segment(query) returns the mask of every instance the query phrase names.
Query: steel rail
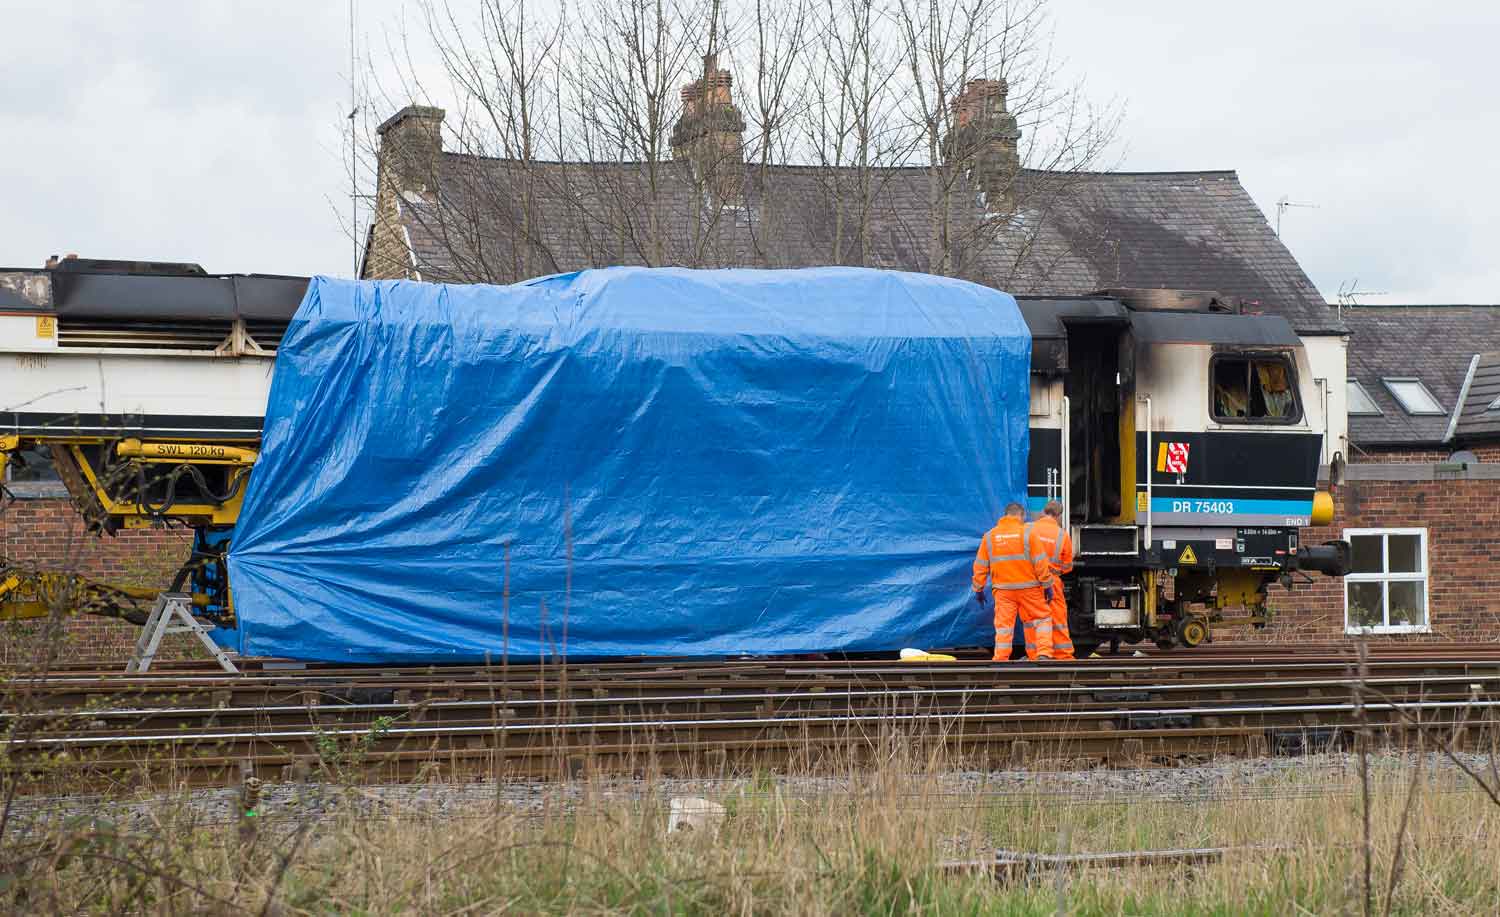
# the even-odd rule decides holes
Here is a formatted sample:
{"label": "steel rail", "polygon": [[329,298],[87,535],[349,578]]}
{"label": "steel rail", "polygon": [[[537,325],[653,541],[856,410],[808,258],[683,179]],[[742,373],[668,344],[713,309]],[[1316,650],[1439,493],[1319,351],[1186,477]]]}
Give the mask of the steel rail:
{"label": "steel rail", "polygon": [[1351,688],[1362,685],[1381,687],[1395,686],[1464,685],[1474,691],[1485,682],[1500,682],[1499,672],[1490,675],[1382,676],[1365,679],[1307,679],[1242,682],[1175,682],[1141,683],[1063,684],[1046,688],[1006,686],[928,687],[898,684],[876,689],[835,688],[816,691],[779,691],[684,695],[566,696],[552,698],[434,699],[366,703],[341,701],[325,704],[234,706],[97,708],[73,711],[0,712],[0,722],[10,719],[54,720],[72,717],[93,719],[133,717],[202,715],[206,716],[299,714],[314,711],[335,714],[354,711],[427,710],[449,710],[502,707],[591,706],[667,704],[814,701],[897,698],[1065,695],[1082,696],[1111,692],[1181,693],[1219,691],[1256,692],[1305,688]]}
{"label": "steel rail", "polygon": [[[1102,710],[1066,711],[1025,711],[993,713],[944,713],[816,714],[787,717],[581,722],[431,726],[393,726],[381,732],[386,737],[519,733],[572,730],[588,731],[621,730],[749,727],[878,724],[942,721],[979,722],[1033,721],[1044,719],[1111,719],[1141,714],[1139,709],[1111,708]],[[247,732],[174,732],[151,735],[136,733],[118,735],[45,737],[17,740],[0,740],[0,748],[12,745],[58,747],[95,745],[174,744],[242,740],[263,740],[368,735],[370,729],[331,727],[326,729],[258,730]],[[1392,712],[1420,712],[1445,709],[1500,709],[1500,700],[1469,700],[1465,701],[1433,701],[1306,704],[1263,706],[1152,708],[1154,716],[1214,716],[1264,714],[1351,713],[1357,710]]]}
{"label": "steel rail", "polygon": [[[9,732],[4,769],[31,790],[51,781],[65,793],[90,782],[109,787],[180,779],[202,786],[233,781],[246,760],[262,776],[275,766],[349,767],[324,755],[326,741],[360,747],[358,769],[394,780],[453,770],[565,778],[579,767],[688,769],[788,765],[877,752],[884,741],[929,742],[991,762],[1028,756],[1031,747],[1104,762],[1181,759],[1308,749],[1345,741],[1360,727],[1399,742],[1424,729],[1445,730],[1478,748],[1500,725],[1500,644],[1378,653],[1365,662],[1366,677],[1356,677],[1352,655],[1320,656],[1278,649],[1222,654],[1214,659],[1153,656],[1049,664],[971,662],[917,665],[877,660],[655,660],[477,667],[352,667],[262,670],[231,678],[202,669],[128,677],[81,672],[10,682],[6,694],[39,706],[0,712]],[[1352,694],[1362,686],[1382,693],[1381,699],[1359,705]]]}
{"label": "steel rail", "polygon": [[[1221,666],[1234,661],[1270,661],[1355,662],[1354,649],[1336,644],[1292,645],[1266,644],[1197,647],[1189,651],[1162,652],[1150,647],[1143,656],[1106,656],[1095,659],[1053,663],[1053,667],[1070,666],[1080,667],[1166,665],[1176,668]],[[654,670],[676,673],[711,670],[775,669],[788,673],[801,669],[839,665],[833,661],[766,657],[755,659],[723,659],[701,660],[655,659],[536,662],[512,662],[507,668],[513,673],[528,674],[565,668],[591,670],[603,673],[636,673]],[[243,677],[296,677],[405,676],[423,674],[437,678],[500,671],[501,664],[350,665],[346,664],[301,663],[283,668],[250,668]],[[1500,662],[1500,642],[1460,644],[1428,644],[1405,647],[1372,648],[1369,657],[1371,665],[1391,661],[1454,660],[1479,660],[1486,655]],[[920,667],[993,671],[1007,665],[976,656],[956,663],[898,664],[902,671]],[[82,678],[117,679],[123,676],[115,669],[87,669],[71,665],[59,665],[50,670],[54,678]],[[146,680],[223,673],[199,663],[180,663],[179,668],[131,677]],[[843,662],[848,669],[894,664],[887,660],[867,659]],[[247,666],[257,665],[257,660],[244,660]],[[263,666],[274,665],[270,660],[258,663]]]}
{"label": "steel rail", "polygon": [[[782,682],[804,679],[843,679],[907,685],[919,681],[953,681],[962,676],[985,676],[988,683],[1057,683],[1070,676],[1120,678],[1173,677],[1190,684],[1196,676],[1232,677],[1235,672],[1245,671],[1264,678],[1331,670],[1348,679],[1353,665],[1294,662],[1222,665],[1199,668],[1176,666],[1091,667],[1054,664],[982,668],[960,667],[943,668],[927,667],[792,670],[757,677]],[[397,687],[415,690],[422,688],[559,688],[563,676],[543,679],[512,675],[507,679],[484,678],[460,679],[452,677],[416,679],[391,676],[348,678],[321,676],[314,678],[281,676],[273,678],[200,676],[191,680],[124,677],[82,682],[55,679],[11,682],[12,690],[29,690],[36,694],[107,693],[226,690],[237,694],[251,691],[309,689],[332,686],[348,689]],[[572,674],[567,679],[570,686],[580,690],[598,687],[693,687],[706,686],[743,687],[753,681],[718,668],[715,680],[664,676],[658,685],[629,680],[601,679]],[[1401,660],[1367,665],[1368,670],[1382,675],[1414,670],[1453,669],[1480,674],[1500,674],[1500,658],[1492,660]],[[1235,685],[1253,684],[1258,678],[1238,680]]]}
{"label": "steel rail", "polygon": [[[554,743],[502,748],[472,744],[435,749],[374,751],[358,766],[365,778],[383,781],[430,778],[433,773],[546,780],[579,775],[584,768],[597,773],[671,772],[725,775],[748,765],[776,767],[801,762],[805,766],[837,754],[843,762],[871,759],[883,737],[851,744],[851,737],[839,736],[812,746],[807,736],[785,735],[753,738],[732,737],[705,742],[666,738],[622,743]],[[1244,727],[1132,732],[1143,745],[1143,754],[1124,749],[1115,735],[1093,732],[1043,732],[1019,734],[954,734],[943,737],[942,743],[962,756],[982,756],[983,761],[1015,766],[1034,757],[1025,747],[1033,745],[1044,752],[1036,758],[1058,757],[1122,764],[1136,770],[1160,767],[1182,757],[1199,759],[1227,754],[1265,754],[1265,730]],[[167,785],[222,786],[238,781],[248,760],[257,774],[272,777],[280,767],[283,780],[299,780],[295,770],[299,763],[318,768],[318,758],[310,747],[293,751],[280,747],[212,756],[67,760],[27,783],[27,792],[46,788],[45,779],[61,780],[53,792],[74,793],[83,785],[132,790],[164,773]]]}

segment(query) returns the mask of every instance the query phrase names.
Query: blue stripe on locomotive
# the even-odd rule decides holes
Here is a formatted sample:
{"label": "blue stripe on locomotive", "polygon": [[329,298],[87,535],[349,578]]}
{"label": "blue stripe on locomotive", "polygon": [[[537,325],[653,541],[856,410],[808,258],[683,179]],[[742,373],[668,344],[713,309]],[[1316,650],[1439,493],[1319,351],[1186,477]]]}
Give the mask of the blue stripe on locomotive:
{"label": "blue stripe on locomotive", "polygon": [[1178,498],[1153,496],[1151,502],[1152,513],[1199,513],[1213,515],[1268,515],[1309,516],[1312,508],[1313,499],[1247,499],[1230,497],[1218,498]]}

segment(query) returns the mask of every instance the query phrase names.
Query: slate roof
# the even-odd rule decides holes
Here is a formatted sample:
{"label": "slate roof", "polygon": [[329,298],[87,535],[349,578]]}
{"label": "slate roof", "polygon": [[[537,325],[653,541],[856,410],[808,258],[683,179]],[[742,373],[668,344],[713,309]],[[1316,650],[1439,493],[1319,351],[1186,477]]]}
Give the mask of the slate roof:
{"label": "slate roof", "polygon": [[983,194],[964,185],[953,195],[947,230],[949,263],[933,260],[933,183],[926,168],[855,169],[802,166],[746,167],[738,208],[713,205],[685,162],[664,163],[651,170],[639,163],[533,163],[528,170],[515,161],[442,153],[437,184],[440,193],[403,193],[399,212],[424,279],[498,282],[610,264],[788,267],[843,263],[954,274],[1022,295],[1077,296],[1112,287],[1171,288],[1215,291],[1253,311],[1281,314],[1301,333],[1340,333],[1342,325],[1231,171],[1075,174],[1027,171],[1017,179],[1015,217],[989,215]]}
{"label": "slate roof", "polygon": [[[1359,382],[1383,412],[1379,415],[1349,414],[1350,439],[1358,446],[1441,446],[1474,354],[1500,346],[1500,306],[1436,306],[1360,306],[1343,309],[1345,322],[1351,334],[1348,352],[1348,375]],[[1441,415],[1409,415],[1382,383],[1383,378],[1420,378],[1446,412]]]}
{"label": "slate roof", "polygon": [[[1473,372],[1455,427],[1455,441],[1461,445],[1477,441],[1493,441],[1500,438],[1500,351],[1477,355],[1477,362],[1472,363]],[[1494,344],[1500,339],[1493,339],[1487,343]]]}

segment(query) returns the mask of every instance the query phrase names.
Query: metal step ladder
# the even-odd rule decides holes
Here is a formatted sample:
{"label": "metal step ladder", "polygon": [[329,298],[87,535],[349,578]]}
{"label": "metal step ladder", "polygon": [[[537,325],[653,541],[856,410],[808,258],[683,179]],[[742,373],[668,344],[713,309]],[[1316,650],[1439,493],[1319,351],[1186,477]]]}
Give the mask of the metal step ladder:
{"label": "metal step ladder", "polygon": [[232,674],[240,674],[239,670],[226,652],[209,637],[212,627],[196,619],[192,613],[191,595],[178,592],[164,592],[157,597],[127,666],[126,673],[144,673],[148,671],[165,635],[176,633],[193,633],[225,671]]}

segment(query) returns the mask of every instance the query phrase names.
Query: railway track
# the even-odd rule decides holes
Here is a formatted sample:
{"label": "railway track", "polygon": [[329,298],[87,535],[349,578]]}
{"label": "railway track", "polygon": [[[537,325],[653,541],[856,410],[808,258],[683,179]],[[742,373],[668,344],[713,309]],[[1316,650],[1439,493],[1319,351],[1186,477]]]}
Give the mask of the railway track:
{"label": "railway track", "polygon": [[1133,765],[1346,746],[1362,725],[1389,743],[1452,741],[1487,749],[1500,719],[1500,644],[1383,650],[1369,655],[1363,681],[1347,647],[1269,647],[1097,659],[1074,663],[994,665],[977,659],[938,664],[819,660],[664,661],[437,667],[282,667],[266,661],[233,678],[184,664],[141,676],[107,674],[84,665],[57,668],[42,679],[13,679],[0,719],[9,737],[3,758],[9,776],[38,791],[159,783],[205,785],[229,783],[247,772],[268,780],[330,770],[374,780],[398,780],[427,775],[545,778],[592,772],[719,774],[756,769],[845,767],[915,750],[972,766],[1024,765],[1042,759]]}

